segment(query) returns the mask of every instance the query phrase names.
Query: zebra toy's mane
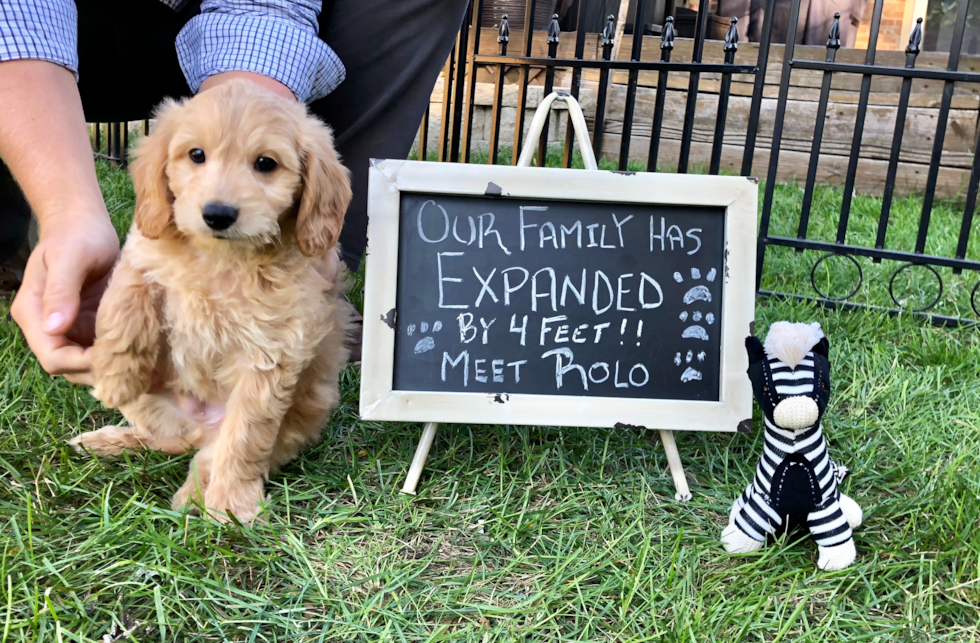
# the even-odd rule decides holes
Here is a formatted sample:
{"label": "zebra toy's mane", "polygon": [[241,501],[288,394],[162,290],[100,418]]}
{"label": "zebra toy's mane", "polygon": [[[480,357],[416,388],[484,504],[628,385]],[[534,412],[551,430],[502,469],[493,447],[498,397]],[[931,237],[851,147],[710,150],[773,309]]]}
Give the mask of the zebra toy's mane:
{"label": "zebra toy's mane", "polygon": [[772,324],[766,337],[764,345],[764,349],[767,355],[778,359],[793,368],[805,358],[807,354],[824,336],[819,323],[815,322],[810,324],[780,321]]}

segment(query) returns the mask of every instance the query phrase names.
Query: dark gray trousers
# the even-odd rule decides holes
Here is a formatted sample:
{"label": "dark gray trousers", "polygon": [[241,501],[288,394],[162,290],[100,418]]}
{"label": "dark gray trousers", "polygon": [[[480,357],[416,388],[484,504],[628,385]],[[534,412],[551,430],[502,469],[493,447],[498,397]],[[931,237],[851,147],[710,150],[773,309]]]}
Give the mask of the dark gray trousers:
{"label": "dark gray trousers", "polygon": [[[346,264],[356,271],[366,247],[368,166],[370,158],[404,158],[409,153],[436,79],[451,50],[466,9],[467,0],[323,0],[319,36],[332,47],[347,68],[346,80],[330,95],[311,104],[311,110],[334,128],[336,145],[345,165],[351,170],[354,194],[340,239]],[[177,62],[173,41],[184,23],[199,12],[195,1],[178,14],[156,0],[77,0],[79,15],[79,89],[88,122],[110,122],[145,119],[164,96],[186,96],[190,93]],[[29,216],[27,205],[4,165],[0,161],[0,262],[14,254],[25,238]]]}

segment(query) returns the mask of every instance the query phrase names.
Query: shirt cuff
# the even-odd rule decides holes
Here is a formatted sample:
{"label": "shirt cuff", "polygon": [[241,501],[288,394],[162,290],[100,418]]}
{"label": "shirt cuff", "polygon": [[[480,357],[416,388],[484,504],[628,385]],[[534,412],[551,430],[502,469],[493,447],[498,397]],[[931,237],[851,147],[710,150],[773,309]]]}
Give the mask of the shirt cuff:
{"label": "shirt cuff", "polygon": [[249,71],[272,78],[286,85],[301,102],[311,102],[325,96],[334,90],[345,78],[345,68],[333,50],[314,33],[289,20],[271,16],[253,16],[211,12],[197,15],[187,23],[178,35],[176,45],[179,62],[191,90],[196,93],[205,79],[218,73],[230,71]]}
{"label": "shirt cuff", "polygon": [[77,26],[77,10],[74,0],[17,0],[0,3],[0,61],[31,59],[49,61],[64,67],[73,73],[78,81]]}

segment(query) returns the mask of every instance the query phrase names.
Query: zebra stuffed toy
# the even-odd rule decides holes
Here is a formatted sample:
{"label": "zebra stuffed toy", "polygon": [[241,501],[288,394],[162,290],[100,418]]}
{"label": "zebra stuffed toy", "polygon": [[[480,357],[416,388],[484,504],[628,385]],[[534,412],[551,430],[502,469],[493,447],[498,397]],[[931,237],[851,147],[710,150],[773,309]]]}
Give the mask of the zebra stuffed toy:
{"label": "zebra stuffed toy", "polygon": [[761,548],[769,536],[804,527],[819,546],[818,567],[825,570],[839,570],[851,565],[857,556],[851,530],[861,525],[862,511],[857,503],[839,491],[838,485],[848,471],[830,459],[820,423],[830,397],[829,343],[818,324],[776,322],[771,326],[764,345],[753,335],[745,341],[749,359],[748,373],[756,399],[764,414],[765,426],[765,446],[753,481],[733,504],[728,525],[720,535],[724,548],[731,553],[745,553]]}

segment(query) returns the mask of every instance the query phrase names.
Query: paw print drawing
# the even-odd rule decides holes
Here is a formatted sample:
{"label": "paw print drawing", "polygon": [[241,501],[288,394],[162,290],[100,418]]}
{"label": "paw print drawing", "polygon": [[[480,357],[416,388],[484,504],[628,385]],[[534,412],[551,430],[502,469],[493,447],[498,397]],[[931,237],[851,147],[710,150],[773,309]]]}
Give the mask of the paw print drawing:
{"label": "paw print drawing", "polygon": [[[435,340],[431,335],[427,335],[418,340],[414,348],[414,353],[418,355],[429,351],[435,348]],[[417,326],[413,323],[408,325],[406,332],[409,337],[413,336],[417,330],[422,334],[427,334],[430,330],[430,326],[428,322],[422,322]],[[436,333],[440,331],[443,326],[442,322],[437,320],[431,326],[431,332]]]}
{"label": "paw print drawing", "polygon": [[[714,313],[709,312],[705,314],[699,310],[682,310],[678,318],[683,322],[693,322],[682,331],[682,339],[692,339],[702,341],[709,341],[708,328],[715,323]],[[693,350],[688,350],[682,360],[682,352],[676,352],[674,359],[675,366],[687,365],[680,377],[682,382],[701,381],[704,374],[691,365],[696,356]],[[687,306],[694,306],[699,302],[710,303],[712,299],[712,294],[708,286],[701,284],[694,284],[686,291],[683,297],[683,303]],[[699,268],[691,268],[689,278],[693,281],[700,281],[702,277]],[[713,283],[717,276],[716,268],[711,268],[704,278],[708,283]],[[680,272],[674,272],[673,277],[676,282],[682,284],[686,281]],[[705,351],[701,351],[696,354],[697,363],[703,362],[706,357]]]}
{"label": "paw print drawing", "polygon": [[[687,366],[680,379],[685,383],[694,380],[702,380],[702,373],[691,366]],[[687,364],[691,364],[695,357],[693,350],[688,350],[686,356],[683,361]],[[680,366],[682,362],[681,352],[676,352],[674,359],[675,366]],[[706,357],[705,351],[700,351],[696,356],[698,362],[703,362]]]}

